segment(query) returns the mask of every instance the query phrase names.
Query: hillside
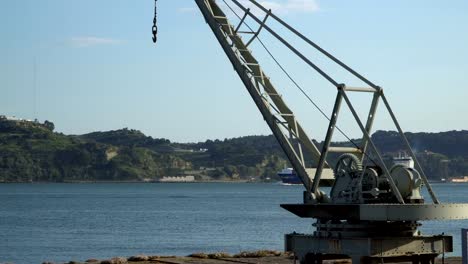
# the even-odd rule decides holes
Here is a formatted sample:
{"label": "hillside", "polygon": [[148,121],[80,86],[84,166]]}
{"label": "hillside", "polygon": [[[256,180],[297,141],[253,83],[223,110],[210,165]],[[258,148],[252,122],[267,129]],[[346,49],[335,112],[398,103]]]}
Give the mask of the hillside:
{"label": "hillside", "polygon": [[287,161],[273,136],[252,136],[214,141],[210,140],[198,143],[172,143],[166,139],[154,139],[145,135],[138,131],[125,129],[105,132],[96,132],[79,136],[79,138],[98,143],[107,143],[115,146],[122,147],[136,146],[142,148],[148,149],[155,153],[162,155],[172,155],[177,157],[190,163],[192,168],[189,170],[184,170],[183,174],[195,175],[202,179],[227,180],[252,180],[252,176],[258,180],[263,180],[267,178],[276,177],[276,172],[288,165]]}
{"label": "hillside", "polygon": [[[468,175],[468,131],[464,130],[460,131],[451,131],[435,133],[426,133],[422,132],[418,133],[405,133],[409,141],[428,177],[435,180],[442,178],[455,177]],[[395,131],[377,131],[372,136],[378,146],[387,157],[397,155],[400,150],[403,149],[403,144]]]}
{"label": "hillside", "polygon": [[[428,151],[442,154],[450,158],[455,158],[459,157],[468,158],[468,131],[464,130],[460,131],[453,131],[434,133],[410,133],[412,132],[405,133],[411,145],[416,152],[421,152]],[[377,131],[372,136],[378,147],[382,149],[383,152],[397,152],[403,148],[403,142],[399,139],[397,131]]]}
{"label": "hillside", "polygon": [[147,148],[136,146],[115,145],[90,141],[80,137],[63,135],[52,131],[53,127],[46,128],[43,124],[24,121],[14,121],[0,120],[0,182],[15,182],[48,181],[58,182],[71,181],[140,181],[164,176],[170,174],[178,174],[183,170],[191,168],[191,164],[173,155],[164,155],[156,153]]}
{"label": "hillside", "polygon": [[[202,142],[188,144],[174,143],[164,139],[153,139],[145,136],[140,132],[135,132],[142,138],[140,142],[131,141],[140,146],[150,147],[155,151],[161,153],[168,153],[172,151],[172,154],[191,162],[194,168],[207,167],[216,167],[218,176],[229,177],[235,175],[244,178],[254,175],[264,177],[274,177],[276,172],[285,166],[289,166],[284,154],[273,136],[249,136],[220,140],[209,140]],[[435,133],[405,133],[414,149],[428,176],[433,179],[444,177],[468,175],[468,131],[450,131]],[[405,148],[396,131],[377,131],[372,136],[387,162]],[[108,139],[112,135],[123,133],[118,131],[92,133],[97,141],[99,137]],[[334,144],[346,146],[352,146],[348,141]],[[125,144],[119,140],[106,142],[114,144]],[[332,165],[337,156],[330,155],[330,161]],[[130,140],[136,137],[131,135]],[[360,140],[352,140],[358,143]]]}
{"label": "hillside", "polygon": [[95,132],[82,135],[77,137],[86,141],[92,141],[116,146],[129,147],[137,147],[149,149],[161,153],[166,153],[173,152],[174,149],[169,140],[165,139],[154,139],[151,137],[145,135],[141,132],[136,130],[121,129],[121,130],[110,131],[104,132]]}
{"label": "hillside", "polygon": [[[43,124],[29,121],[0,119],[0,182],[19,182],[42,181],[64,182],[71,181],[148,181],[157,180],[165,176],[193,175],[200,180],[277,180],[276,172],[289,165],[281,149],[273,136],[250,136],[220,140],[211,140],[195,143],[175,143],[165,139],[149,137],[136,130],[122,129],[113,131],[97,132],[81,135],[66,135],[54,132],[54,123],[47,121]],[[436,133],[406,133],[430,179],[436,179],[442,177],[468,175],[468,131],[451,131]],[[378,131],[372,135],[377,145],[381,148],[386,159],[389,160],[403,148],[403,144],[393,131]],[[332,165],[334,157],[330,158]],[[336,143],[343,145],[347,143]]]}

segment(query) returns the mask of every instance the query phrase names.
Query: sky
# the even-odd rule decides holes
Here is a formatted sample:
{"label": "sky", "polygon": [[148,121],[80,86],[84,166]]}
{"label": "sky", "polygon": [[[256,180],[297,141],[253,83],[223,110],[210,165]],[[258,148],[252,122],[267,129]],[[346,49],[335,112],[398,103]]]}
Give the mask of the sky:
{"label": "sky", "polygon": [[[166,138],[178,142],[191,142],[251,135],[268,135],[270,131],[202,16],[193,0],[158,0],[158,42],[155,46],[151,40],[154,0],[79,0],[0,0],[0,115],[54,122],[57,131],[67,134],[78,134],[124,128],[135,129],[155,138]],[[391,1],[293,0],[260,1],[277,15],[328,51],[383,88],[404,130],[415,132],[432,132],[468,129],[468,1],[419,1],[395,0]],[[255,40],[251,47],[265,71],[291,107],[310,136],[320,141],[325,137],[327,120],[296,90]],[[264,31],[259,35],[278,59],[325,113],[331,114],[336,89]],[[350,86],[364,86],[273,22],[271,26],[314,62],[319,65],[337,80]],[[357,138],[360,134],[349,113],[343,110],[338,125],[349,137]],[[388,115],[382,109],[377,113],[375,130],[395,130]],[[362,95],[351,97],[360,114],[364,115],[372,98]],[[337,135],[335,140],[342,140],[343,136]]]}

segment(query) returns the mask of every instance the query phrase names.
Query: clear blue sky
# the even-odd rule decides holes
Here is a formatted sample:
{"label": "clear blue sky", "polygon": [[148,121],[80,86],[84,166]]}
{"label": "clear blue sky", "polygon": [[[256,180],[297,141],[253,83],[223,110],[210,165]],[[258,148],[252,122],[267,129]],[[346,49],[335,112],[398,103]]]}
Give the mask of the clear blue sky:
{"label": "clear blue sky", "polygon": [[[76,134],[127,127],[140,130],[149,135],[182,142],[260,134],[271,134],[269,130],[192,0],[159,0],[159,43],[154,47],[150,35],[153,12],[153,1],[107,0],[2,0],[0,4],[0,114],[25,118],[54,121],[57,131],[69,134]],[[384,88],[405,131],[440,131],[468,129],[468,1],[411,1],[267,0],[268,4],[284,19],[328,50]],[[265,70],[284,95],[312,137],[323,140],[326,123],[284,78],[256,44],[251,47],[264,66]],[[262,35],[280,59],[327,113],[331,111],[335,90],[266,35]],[[310,50],[304,49],[305,54],[327,69],[337,79],[350,85],[361,85],[326,62]],[[344,114],[340,126],[353,137],[358,137],[357,128],[351,125],[350,116]],[[376,129],[392,129],[387,115],[379,113]],[[365,106],[369,100],[355,98],[358,106]],[[36,78],[34,82],[34,60],[37,66]]]}

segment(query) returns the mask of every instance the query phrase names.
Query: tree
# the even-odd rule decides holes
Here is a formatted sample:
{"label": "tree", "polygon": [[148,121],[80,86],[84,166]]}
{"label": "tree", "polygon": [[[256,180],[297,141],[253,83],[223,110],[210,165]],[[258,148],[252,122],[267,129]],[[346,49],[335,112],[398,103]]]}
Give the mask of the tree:
{"label": "tree", "polygon": [[53,130],[54,132],[55,127],[54,123],[47,120],[45,120],[44,124],[44,128],[45,127],[52,132]]}

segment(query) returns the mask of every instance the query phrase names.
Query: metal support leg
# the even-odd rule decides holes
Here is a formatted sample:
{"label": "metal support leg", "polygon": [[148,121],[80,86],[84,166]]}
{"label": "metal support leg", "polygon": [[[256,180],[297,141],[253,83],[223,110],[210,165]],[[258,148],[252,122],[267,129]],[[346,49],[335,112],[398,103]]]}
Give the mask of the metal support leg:
{"label": "metal support leg", "polygon": [[[367,119],[366,125],[365,129],[370,136],[372,129],[372,128],[375,118],[375,116],[379,101],[380,97],[380,93],[375,92],[373,98],[371,105]],[[362,153],[363,153],[361,162],[364,158],[364,152],[365,154],[368,146],[368,142],[364,136],[362,139]]]}
{"label": "metal support leg", "polygon": [[326,159],[328,153],[329,145],[330,145],[335,128],[338,117],[339,112],[341,107],[342,97],[340,90],[338,87],[339,90],[336,98],[335,103],[330,121],[328,128],[327,133],[325,140],[323,144],[320,158],[315,175],[311,191],[312,194],[316,194],[318,189],[319,183]]}

